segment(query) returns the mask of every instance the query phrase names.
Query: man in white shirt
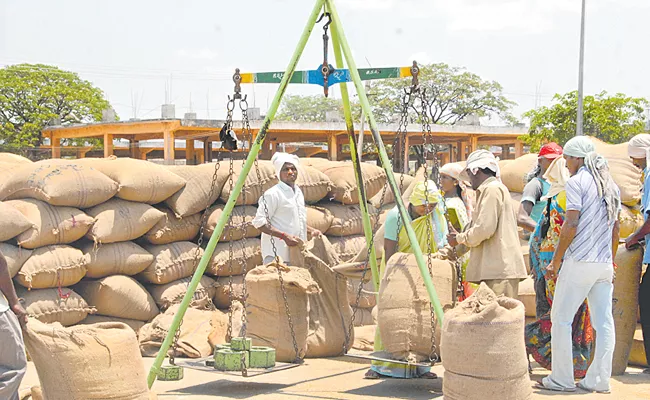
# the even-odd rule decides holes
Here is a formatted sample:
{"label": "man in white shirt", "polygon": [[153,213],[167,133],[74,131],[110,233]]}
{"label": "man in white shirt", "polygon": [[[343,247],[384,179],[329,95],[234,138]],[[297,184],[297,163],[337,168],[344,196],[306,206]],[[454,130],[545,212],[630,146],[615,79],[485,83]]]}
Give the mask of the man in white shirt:
{"label": "man in white shirt", "polygon": [[307,226],[305,201],[302,191],[296,184],[298,176],[299,158],[294,155],[280,152],[273,155],[271,160],[274,166],[280,182],[265,192],[259,200],[257,212],[252,224],[262,232],[261,245],[263,260],[265,264],[273,261],[277,254],[286,264],[291,264],[288,246],[295,246],[307,240],[307,233],[310,232],[311,236],[320,236],[321,232]]}
{"label": "man in white shirt", "polygon": [[21,326],[27,324],[27,315],[16,294],[8,269],[5,257],[0,252],[0,399],[19,400],[18,391],[27,367],[27,363],[22,335]]}

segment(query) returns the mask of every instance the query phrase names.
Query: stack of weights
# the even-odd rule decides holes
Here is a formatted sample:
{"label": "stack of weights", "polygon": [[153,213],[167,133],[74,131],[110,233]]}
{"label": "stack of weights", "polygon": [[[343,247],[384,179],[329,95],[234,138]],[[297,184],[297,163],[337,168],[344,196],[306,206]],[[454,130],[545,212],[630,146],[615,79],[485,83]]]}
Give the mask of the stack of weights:
{"label": "stack of weights", "polygon": [[232,339],[230,343],[215,346],[213,365],[215,369],[223,371],[240,371],[246,368],[271,368],[275,366],[275,349],[270,347],[256,346],[252,346],[252,342],[250,338],[237,337]]}
{"label": "stack of weights", "polygon": [[532,398],[532,390],[528,373],[528,362],[524,340],[524,329],[525,321],[523,304],[516,300],[504,297],[497,297],[483,282],[478,290],[454,309],[445,314],[441,342],[441,352],[442,362],[445,370],[443,388],[444,397],[448,400],[524,400]]}

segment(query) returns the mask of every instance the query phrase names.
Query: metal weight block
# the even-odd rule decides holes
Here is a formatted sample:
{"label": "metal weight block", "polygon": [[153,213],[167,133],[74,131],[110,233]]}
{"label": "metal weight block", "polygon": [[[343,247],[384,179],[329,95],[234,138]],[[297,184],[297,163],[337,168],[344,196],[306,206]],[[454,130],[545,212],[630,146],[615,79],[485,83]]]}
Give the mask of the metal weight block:
{"label": "metal weight block", "polygon": [[161,381],[179,381],[183,379],[184,375],[184,371],[182,367],[174,365],[164,365],[166,366],[161,366],[157,373],[157,379]]}
{"label": "metal weight block", "polygon": [[240,371],[245,368],[248,368],[250,363],[249,353],[246,351],[236,351],[228,349],[220,349],[215,353],[214,358],[214,368],[218,370],[227,371]]}
{"label": "metal weight block", "polygon": [[251,338],[236,337],[231,339],[231,349],[235,351],[250,351],[252,345],[252,341]]}
{"label": "metal weight block", "polygon": [[270,347],[257,346],[253,346],[250,351],[250,368],[271,368],[275,366],[276,358],[276,350]]}

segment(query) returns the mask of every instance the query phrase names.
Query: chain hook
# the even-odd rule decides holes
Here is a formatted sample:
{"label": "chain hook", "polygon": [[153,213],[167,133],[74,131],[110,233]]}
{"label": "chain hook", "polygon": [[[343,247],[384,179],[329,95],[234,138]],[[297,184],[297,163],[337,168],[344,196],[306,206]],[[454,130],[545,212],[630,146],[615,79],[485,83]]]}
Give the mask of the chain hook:
{"label": "chain hook", "polygon": [[236,68],[232,79],[235,84],[234,91],[234,95],[233,99],[241,99],[241,85],[242,79],[241,75],[240,70],[239,68]]}

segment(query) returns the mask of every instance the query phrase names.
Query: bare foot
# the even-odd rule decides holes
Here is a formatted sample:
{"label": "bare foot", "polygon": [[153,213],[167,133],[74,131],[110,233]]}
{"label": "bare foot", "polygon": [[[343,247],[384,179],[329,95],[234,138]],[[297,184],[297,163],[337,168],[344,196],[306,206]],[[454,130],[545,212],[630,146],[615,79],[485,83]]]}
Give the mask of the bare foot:
{"label": "bare foot", "polygon": [[371,369],[369,369],[364,376],[364,379],[375,380],[380,378],[381,376],[380,374],[375,371]]}

